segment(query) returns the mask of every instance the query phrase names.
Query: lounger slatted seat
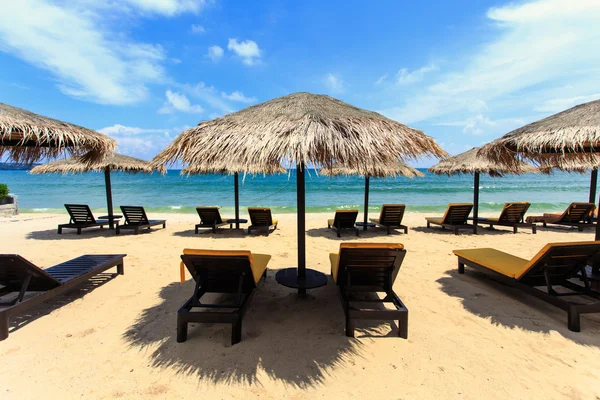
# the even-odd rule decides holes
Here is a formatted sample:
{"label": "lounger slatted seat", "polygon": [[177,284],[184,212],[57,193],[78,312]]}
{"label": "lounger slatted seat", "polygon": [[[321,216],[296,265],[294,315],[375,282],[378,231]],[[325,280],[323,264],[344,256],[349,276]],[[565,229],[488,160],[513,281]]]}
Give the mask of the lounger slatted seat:
{"label": "lounger slatted seat", "polygon": [[334,219],[328,219],[328,228],[336,230],[337,237],[341,237],[341,231],[346,229],[347,230],[354,230],[356,235],[359,236],[359,229],[355,225],[358,214],[358,210],[336,210]]}
{"label": "lounger slatted seat", "polygon": [[121,275],[124,273],[124,260],[125,254],[113,255],[85,255],[43,270],[36,266],[19,255],[9,254],[0,254],[0,315],[0,340],[7,339],[9,332],[9,318],[62,293],[113,267],[117,267],[117,273]]}
{"label": "lounger slatted seat", "polygon": [[[600,292],[592,290],[587,275],[586,266],[590,260],[597,259],[600,255],[600,241],[591,242],[550,243],[541,250],[530,261],[504,252],[489,248],[458,250],[453,251],[458,258],[458,272],[464,275],[466,265],[491,275],[498,280],[543,300],[568,312],[568,330],[580,332],[580,314],[589,313],[600,313]],[[593,301],[588,303],[576,302],[568,300],[577,297]],[[584,282],[583,286],[577,283],[580,279]]]}
{"label": "lounger slatted seat", "polygon": [[[177,316],[177,342],[183,342],[187,340],[188,323],[195,322],[220,323],[232,323],[231,345],[241,342],[242,330],[242,320],[254,295],[254,291],[261,279],[266,280],[267,266],[271,255],[256,254],[249,251],[230,251],[185,249],[181,258],[182,282],[184,278],[184,265],[195,280],[194,294],[179,310]],[[232,299],[230,303],[206,303],[201,301],[205,293],[215,293],[231,295]]]}
{"label": "lounger slatted seat", "polygon": [[484,218],[482,217],[478,218],[478,224],[488,224],[492,229],[495,225],[502,226],[512,227],[514,233],[517,233],[519,227],[524,227],[531,228],[533,234],[536,234],[536,225],[533,223],[526,223],[524,220],[524,216],[531,204],[527,202],[514,202],[510,203],[505,203],[500,215],[498,218]]}
{"label": "lounger slatted seat", "polygon": [[150,229],[150,227],[155,226],[162,225],[162,228],[166,228],[166,220],[149,220],[145,212],[144,207],[136,206],[120,206],[125,219],[125,224],[121,225],[117,225],[116,230],[116,234],[119,234],[122,229],[134,230],[135,234],[139,234],[140,229]]}
{"label": "lounger slatted seat", "polygon": [[62,234],[62,229],[76,229],[79,236],[84,228],[98,227],[102,229],[105,225],[109,225],[109,220],[96,220],[93,215],[91,210],[88,205],[72,204],[64,204],[69,214],[70,218],[69,224],[59,224],[57,234]]}
{"label": "lounger slatted seat", "polygon": [[526,219],[528,223],[541,222],[545,228],[548,224],[553,225],[557,225],[577,227],[580,232],[585,228],[596,226],[592,222],[593,217],[593,213],[596,207],[593,203],[572,202],[569,206],[562,214],[545,214],[542,216],[531,216]]}
{"label": "lounger slatted seat", "polygon": [[[338,287],[346,319],[346,336],[354,337],[354,319],[381,320],[398,320],[399,331],[398,335],[403,338],[408,338],[408,310],[393,290],[393,284],[398,274],[406,252],[402,244],[354,243],[342,243],[339,253],[330,253],[331,271],[332,277]],[[359,304],[364,302],[391,303],[395,309],[360,309]],[[376,294],[380,292],[385,293],[385,298],[358,299],[358,294]]]}
{"label": "lounger slatted seat", "polygon": [[228,225],[228,223],[223,221],[219,211],[219,207],[195,207],[202,223],[195,225],[195,233],[198,234],[200,228],[207,228],[211,229],[213,233],[216,233],[218,228],[222,226]]}
{"label": "lounger slatted seat", "polygon": [[247,209],[250,217],[251,224],[248,228],[248,233],[251,234],[253,230],[258,230],[265,231],[269,233],[271,229],[277,229],[278,220],[272,218],[271,209],[269,208],[261,208],[251,207]]}
{"label": "lounger slatted seat", "polygon": [[376,224],[376,225],[387,229],[387,234],[390,234],[392,229],[403,229],[405,234],[409,233],[408,232],[408,227],[402,224],[402,222],[406,207],[405,204],[383,204],[381,210],[380,215],[378,219],[370,219],[371,222]]}
{"label": "lounger slatted seat", "polygon": [[469,215],[473,207],[473,204],[467,203],[457,203],[449,205],[443,217],[442,218],[426,217],[427,225],[429,229],[431,224],[439,225],[443,228],[448,228],[453,230],[456,235],[458,235],[460,229],[473,229],[474,225],[467,223]]}

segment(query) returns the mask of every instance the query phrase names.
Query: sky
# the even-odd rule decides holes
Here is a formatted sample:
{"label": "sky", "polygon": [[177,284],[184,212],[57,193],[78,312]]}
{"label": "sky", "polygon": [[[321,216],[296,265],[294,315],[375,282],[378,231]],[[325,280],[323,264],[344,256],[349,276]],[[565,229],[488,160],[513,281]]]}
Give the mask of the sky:
{"label": "sky", "polygon": [[[474,1],[401,1],[307,0],[303,1],[265,0],[258,2],[211,0],[0,0],[0,102],[101,131],[117,140],[119,153],[150,159],[184,130],[199,123],[273,98],[300,91],[326,94],[424,131],[452,155],[483,144],[525,124],[574,106],[600,97],[600,0]],[[419,167],[429,167],[437,161],[426,159],[412,164]]]}

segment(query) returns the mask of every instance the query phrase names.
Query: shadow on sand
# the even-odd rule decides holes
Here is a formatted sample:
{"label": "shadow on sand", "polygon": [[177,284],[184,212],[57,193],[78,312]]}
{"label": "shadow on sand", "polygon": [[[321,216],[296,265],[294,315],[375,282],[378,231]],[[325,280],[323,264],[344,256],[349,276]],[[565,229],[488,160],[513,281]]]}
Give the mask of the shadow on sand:
{"label": "shadow on sand", "polygon": [[[131,346],[140,350],[151,349],[152,366],[175,368],[178,372],[217,383],[238,382],[260,385],[259,375],[264,373],[271,378],[281,380],[290,385],[303,388],[313,386],[322,382],[338,368],[361,356],[361,340],[346,337],[344,333],[344,316],[335,288],[331,282],[328,286],[311,291],[309,295],[300,297],[294,292],[277,284],[274,279],[275,271],[269,271],[267,282],[259,287],[244,319],[242,329],[242,341],[234,346],[230,346],[231,324],[190,324],[187,342],[176,343],[176,318],[177,310],[193,292],[193,283],[189,280],[184,284],[174,283],[160,290],[160,304],[143,311],[136,322],[124,336]],[[389,323],[377,321],[357,324],[356,337],[387,336]],[[390,340],[403,340],[396,337],[395,332],[389,332]]]}
{"label": "shadow on sand", "polygon": [[101,237],[111,237],[116,235],[114,231],[107,228],[100,229],[98,228],[90,228],[86,230],[83,230],[81,234],[77,235],[75,230],[63,230],[62,234],[57,234],[57,229],[52,229],[40,231],[29,232],[26,237],[27,239],[42,240],[64,240],[83,239]]}
{"label": "shadow on sand", "polygon": [[198,234],[195,233],[193,225],[190,229],[174,232],[172,232],[173,237],[174,236],[189,238],[204,238],[219,239],[242,238],[247,236],[247,230],[242,230],[218,229],[217,232],[212,232],[212,230],[200,230]]}
{"label": "shadow on sand", "polygon": [[306,231],[307,235],[311,237],[321,237],[333,240],[342,241],[356,241],[362,238],[387,237],[393,237],[400,238],[405,235],[399,231],[394,231],[388,236],[385,229],[375,228],[370,228],[366,231],[360,228],[359,235],[358,237],[353,230],[343,230],[341,233],[341,237],[337,237],[337,233],[334,229],[326,228],[313,228]]}
{"label": "shadow on sand", "polygon": [[488,320],[494,325],[500,325],[510,328],[518,328],[530,331],[544,333],[555,331],[574,342],[585,345],[600,347],[600,317],[596,314],[581,314],[581,332],[573,332],[568,330],[566,312],[528,294],[494,280],[489,275],[470,269],[466,267],[465,275],[461,275],[455,270],[446,271],[447,276],[436,280],[441,286],[441,290],[449,296],[459,298],[466,310],[475,315]]}

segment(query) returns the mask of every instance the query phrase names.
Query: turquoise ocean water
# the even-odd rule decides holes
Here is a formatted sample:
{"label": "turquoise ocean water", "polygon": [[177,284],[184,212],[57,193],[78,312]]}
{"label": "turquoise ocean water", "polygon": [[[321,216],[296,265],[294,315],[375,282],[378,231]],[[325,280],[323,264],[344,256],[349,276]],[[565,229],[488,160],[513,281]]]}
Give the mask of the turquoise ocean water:
{"label": "turquoise ocean water", "polygon": [[[165,175],[156,175],[112,173],[113,199],[116,211],[119,205],[142,205],[152,212],[193,213],[196,205],[220,205],[225,212],[233,209],[233,176],[225,175],[181,176],[178,171],[172,170]],[[480,212],[500,210],[506,201],[528,201],[532,203],[531,211],[562,211],[571,201],[588,201],[590,178],[587,174],[556,173],[552,175],[532,174],[500,178],[480,177]],[[19,196],[20,212],[64,212],[63,203],[87,203],[98,213],[106,210],[104,178],[103,173],[91,173],[76,175],[49,174],[45,175],[32,175],[27,171],[0,171],[0,183],[7,183],[11,192]],[[377,211],[382,203],[406,203],[409,211],[429,212],[443,211],[449,202],[472,202],[473,177],[469,175],[448,177],[426,173],[424,178],[371,179],[370,210]],[[359,177],[340,177],[330,178],[311,171],[307,179],[307,212],[326,212],[341,208],[362,208],[364,193],[364,179]],[[240,203],[243,208],[250,206],[268,206],[278,213],[295,212],[295,170],[290,170],[288,174],[269,176],[240,176]]]}

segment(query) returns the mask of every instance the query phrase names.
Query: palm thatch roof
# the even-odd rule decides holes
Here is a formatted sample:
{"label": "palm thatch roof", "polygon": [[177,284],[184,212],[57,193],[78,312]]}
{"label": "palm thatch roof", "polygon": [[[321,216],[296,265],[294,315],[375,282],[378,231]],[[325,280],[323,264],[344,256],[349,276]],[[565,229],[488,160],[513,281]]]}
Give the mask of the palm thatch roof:
{"label": "palm thatch roof", "polygon": [[373,164],[368,167],[370,168],[353,168],[352,166],[336,164],[334,165],[324,167],[319,170],[319,174],[330,176],[347,175],[345,176],[357,175],[365,177],[395,177],[402,176],[410,178],[418,177],[422,177],[425,175],[416,169],[400,161],[396,161],[396,162],[384,164]]}
{"label": "palm thatch roof", "polygon": [[554,170],[576,173],[586,173],[593,169],[597,169],[600,168],[600,154],[588,154],[583,157],[579,158],[552,156],[547,160],[540,162],[539,170],[544,173],[550,173]]}
{"label": "palm thatch roof", "polygon": [[515,164],[518,158],[528,159],[543,165],[560,163],[560,157],[579,159],[585,162],[590,159],[589,154],[600,152],[600,99],[579,105],[559,113],[521,127],[482,147],[479,153],[481,156],[507,164]]}
{"label": "palm thatch roof", "polygon": [[54,158],[65,152],[75,156],[84,156],[83,160],[88,161],[96,160],[116,148],[116,141],[98,132],[72,124],[39,115],[23,109],[0,103],[0,158],[6,153],[10,158],[16,162],[30,163],[48,157]]}
{"label": "palm thatch roof", "polygon": [[377,113],[360,109],[328,96],[305,93],[297,93],[274,99],[213,120],[203,122],[179,135],[172,143],[154,158],[153,163],[164,166],[179,160],[186,165],[219,165],[232,162],[245,168],[260,165],[275,165],[285,160],[295,164],[329,165],[337,163],[367,168],[370,163],[385,162],[398,159],[405,161],[424,156],[444,157],[448,154],[430,137],[419,131],[389,119]]}
{"label": "palm thatch roof", "polygon": [[487,174],[494,177],[499,177],[505,174],[516,174],[537,172],[537,169],[532,166],[521,161],[515,164],[511,164],[507,165],[502,163],[495,162],[479,155],[480,148],[476,147],[470,150],[444,160],[429,169],[428,171],[440,175],[470,174],[479,173]]}
{"label": "palm thatch roof", "polygon": [[68,158],[55,161],[35,167],[29,172],[33,174],[58,173],[69,174],[83,173],[92,171],[97,172],[103,172],[107,167],[111,171],[119,171],[131,173],[151,173],[156,170],[160,172],[165,172],[164,167],[153,167],[149,162],[136,158],[115,153],[111,153],[102,159],[91,164],[84,161],[79,157]]}
{"label": "palm thatch roof", "polygon": [[251,164],[253,165],[247,165],[231,162],[224,162],[217,164],[208,164],[190,165],[182,169],[181,174],[193,175],[200,174],[222,174],[245,173],[253,175],[259,175],[261,174],[266,175],[286,173],[287,169],[283,167],[280,163],[265,165]]}

